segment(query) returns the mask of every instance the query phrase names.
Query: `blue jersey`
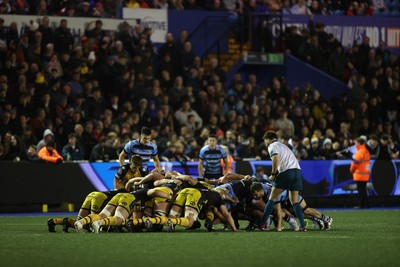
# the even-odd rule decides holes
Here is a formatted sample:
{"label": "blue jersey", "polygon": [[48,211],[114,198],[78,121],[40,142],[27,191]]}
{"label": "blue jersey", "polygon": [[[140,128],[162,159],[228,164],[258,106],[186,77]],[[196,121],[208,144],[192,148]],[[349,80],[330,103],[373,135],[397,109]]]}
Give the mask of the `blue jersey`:
{"label": "blue jersey", "polygon": [[[229,191],[228,192],[229,197],[234,198],[236,197],[236,195],[233,188],[231,183],[226,183],[228,184],[224,184],[217,187],[215,188],[225,188]],[[228,211],[230,211],[232,206],[235,206],[236,204],[237,203],[232,203],[229,201],[224,201],[225,205],[226,206]]]}
{"label": "blue jersey", "polygon": [[124,148],[124,151],[128,156],[129,161],[130,159],[133,155],[137,155],[141,156],[142,160],[142,166],[147,172],[148,161],[149,163],[150,158],[155,156],[159,153],[158,152],[157,146],[153,143],[149,143],[145,145],[141,144],[139,139],[135,140],[132,140],[127,143]]}
{"label": "blue jersey", "polygon": [[[218,145],[216,147],[214,150],[211,150],[208,145],[206,146],[205,146],[200,150],[199,157],[204,162],[203,165],[205,169],[204,177],[208,178],[209,177],[218,178],[223,175],[222,174],[222,170],[221,159],[226,159],[227,155],[224,149]],[[203,174],[198,174],[201,175]]]}

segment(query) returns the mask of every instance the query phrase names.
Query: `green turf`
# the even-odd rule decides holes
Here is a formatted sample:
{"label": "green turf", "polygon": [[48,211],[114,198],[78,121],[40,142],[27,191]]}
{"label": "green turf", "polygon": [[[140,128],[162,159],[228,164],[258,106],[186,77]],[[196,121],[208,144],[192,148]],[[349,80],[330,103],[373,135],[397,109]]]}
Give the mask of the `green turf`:
{"label": "green turf", "polygon": [[[242,266],[383,266],[398,266],[400,259],[400,210],[381,210],[361,211],[327,211],[326,213],[334,218],[333,228],[329,231],[310,230],[304,234],[287,230],[280,232],[261,232],[257,231],[234,233],[221,230],[213,233],[205,232],[204,228],[189,232],[179,229],[173,233],[109,233],[91,234],[61,233],[61,228],[57,228],[57,233],[48,233],[46,223],[48,217],[0,217],[0,266],[8,267],[17,266],[43,267],[48,266],[186,266],[217,266],[221,267]],[[242,222],[244,228],[246,223]]]}

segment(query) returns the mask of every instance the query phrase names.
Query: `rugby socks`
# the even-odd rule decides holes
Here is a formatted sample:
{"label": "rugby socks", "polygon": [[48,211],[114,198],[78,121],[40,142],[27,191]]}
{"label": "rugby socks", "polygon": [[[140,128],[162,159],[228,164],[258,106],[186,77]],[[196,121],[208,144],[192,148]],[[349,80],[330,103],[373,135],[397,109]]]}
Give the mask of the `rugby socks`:
{"label": "rugby socks", "polygon": [[327,223],[329,222],[330,217],[323,214],[321,214],[321,217],[319,219]]}
{"label": "rugby socks", "polygon": [[289,221],[290,223],[293,219],[294,218],[286,214],[283,218],[283,220],[289,223]]}
{"label": "rugby socks", "polygon": [[296,203],[292,205],[296,216],[299,219],[300,225],[301,228],[305,228],[304,215],[302,210],[299,204],[300,203]]}
{"label": "rugby socks", "polygon": [[267,221],[272,212],[275,205],[275,202],[271,200],[268,200],[268,201],[265,207],[263,217],[261,222],[262,224],[266,224]]}
{"label": "rugby socks", "polygon": [[144,224],[143,223],[143,219],[139,218],[133,218],[132,221],[135,226],[140,225]]}
{"label": "rugby socks", "polygon": [[165,225],[167,220],[168,220],[168,218],[164,216],[159,216],[161,217],[148,218],[146,218],[150,220],[152,224],[157,225]]}
{"label": "rugby socks", "polygon": [[206,218],[208,218],[212,223],[214,220],[214,213],[210,211],[209,210],[206,214]]}
{"label": "rugby socks", "polygon": [[75,225],[73,224],[77,221],[75,219],[67,218],[68,222],[68,224],[72,227]]}
{"label": "rugby socks", "polygon": [[133,226],[134,224],[135,226],[143,224],[144,220],[145,219],[137,218],[132,218],[128,219],[125,219],[125,223],[124,221],[123,225],[127,225],[128,222],[131,221],[133,222]]}
{"label": "rugby socks", "polygon": [[101,218],[100,223],[103,227],[108,226],[112,226],[116,225],[116,218],[114,217],[108,217],[103,219],[102,220]]}
{"label": "rugby socks", "polygon": [[89,214],[89,215],[81,219],[84,224],[84,225],[89,224],[93,222],[101,219],[100,215],[96,214]]}
{"label": "rugby socks", "polygon": [[63,220],[64,219],[58,218],[54,218],[52,219],[55,225],[61,225]]}
{"label": "rugby socks", "polygon": [[183,218],[170,218],[170,221],[175,225],[179,225],[184,227],[188,227],[189,225],[189,219],[185,218],[181,217]]}

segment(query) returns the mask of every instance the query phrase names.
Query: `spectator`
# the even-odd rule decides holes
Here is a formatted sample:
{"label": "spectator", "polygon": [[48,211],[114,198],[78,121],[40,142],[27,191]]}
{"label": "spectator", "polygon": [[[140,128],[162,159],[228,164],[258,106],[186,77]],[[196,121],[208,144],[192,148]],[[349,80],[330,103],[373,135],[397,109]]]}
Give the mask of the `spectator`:
{"label": "spectator", "polygon": [[33,162],[40,162],[43,160],[38,157],[38,155],[37,150],[35,145],[30,145],[27,151],[27,153],[28,161]]}
{"label": "spectator", "polygon": [[187,90],[184,86],[183,84],[183,80],[182,76],[178,76],[175,78],[175,82],[173,87],[168,90],[167,91],[170,101],[170,103],[174,109],[175,110],[182,106],[183,99],[187,97]]}
{"label": "spectator", "polygon": [[65,53],[69,54],[72,50],[74,42],[74,39],[71,32],[68,28],[68,23],[66,19],[62,19],[58,28],[55,33],[55,40],[54,47],[55,45],[55,50],[60,53]]}
{"label": "spectator", "polygon": [[339,80],[344,81],[344,76],[343,76],[345,68],[345,67],[347,63],[346,57],[343,51],[342,45],[338,45],[333,53],[330,54],[328,60],[328,71],[331,75]]}
{"label": "spectator", "polygon": [[379,153],[377,159],[391,160],[392,159],[398,158],[399,154],[399,150],[398,147],[396,147],[391,138],[391,136],[384,134],[383,134],[380,139],[379,148]]}
{"label": "spectator", "polygon": [[279,117],[275,122],[275,126],[280,130],[281,130],[283,135],[290,136],[288,137],[294,136],[294,124],[292,120],[288,118],[288,112],[286,109],[282,109],[280,112],[280,116]]}
{"label": "spectator", "polygon": [[21,143],[22,141],[26,148],[32,145],[35,145],[35,148],[38,142],[36,137],[33,133],[32,127],[30,125],[26,125],[28,126],[25,126],[23,132],[21,136]]}
{"label": "spectator", "polygon": [[62,156],[60,155],[59,154],[55,148],[54,143],[53,141],[48,141],[45,146],[40,149],[38,153],[39,158],[46,162],[56,164],[60,164],[64,161]]}
{"label": "spectator", "polygon": [[239,134],[238,136],[237,145],[235,146],[235,150],[233,155],[235,159],[235,160],[240,161],[246,158],[249,158],[253,156],[254,155],[250,155],[249,146],[249,142],[247,139],[245,134]]}
{"label": "spectator", "polygon": [[270,181],[268,175],[265,174],[265,172],[264,167],[260,166],[256,167],[256,172],[255,176],[258,182],[265,183],[265,182],[269,182]]}
{"label": "spectator", "polygon": [[203,9],[202,6],[197,3],[199,1],[197,0],[188,0],[184,1],[183,5],[185,10],[199,10]]}
{"label": "spectator", "polygon": [[28,159],[27,157],[25,145],[17,135],[12,135],[10,141],[10,142],[6,150],[6,153],[4,159],[5,160],[18,162],[22,160],[23,161]]}
{"label": "spectator", "polygon": [[79,17],[92,17],[92,14],[93,12],[90,7],[90,2],[88,1],[83,1],[80,6],[76,12],[76,15]]}
{"label": "spectator", "polygon": [[319,145],[319,141],[317,137],[313,137],[311,140],[311,146],[309,150],[307,151],[308,157],[308,159],[313,160],[315,160],[320,159],[321,151]]}
{"label": "spectator", "polygon": [[95,145],[91,151],[89,160],[90,162],[99,161],[108,162],[108,161],[117,159],[118,157],[117,151],[113,148],[111,144],[108,143],[107,137],[104,136],[100,138],[99,143]]}
{"label": "spectator", "polygon": [[202,119],[195,110],[192,109],[189,100],[185,99],[184,101],[183,99],[182,107],[177,110],[174,114],[174,116],[177,121],[181,126],[186,124],[188,116],[190,115],[194,115],[195,118],[194,119],[196,124],[196,128],[199,129],[201,128],[203,124],[203,120]]}
{"label": "spectator", "polygon": [[36,147],[39,152],[48,142],[53,141],[54,143],[54,134],[52,130],[50,129],[46,129],[43,133],[43,139],[42,139],[37,143]]}
{"label": "spectator", "polygon": [[305,0],[297,0],[295,5],[292,6],[291,9],[290,8],[292,14],[301,15],[311,15],[311,13],[309,9],[305,4]]}
{"label": "spectator", "polygon": [[298,160],[307,159],[308,155],[307,149],[304,147],[297,136],[294,136],[288,140],[288,142],[294,155],[295,155]]}
{"label": "spectator", "polygon": [[77,135],[74,133],[70,133],[68,136],[68,143],[63,147],[61,155],[65,160],[66,161],[77,161],[84,160],[84,150],[81,146],[77,144]]}
{"label": "spectator", "polygon": [[124,4],[125,7],[130,8],[140,8],[140,3],[139,5],[138,1],[134,0],[126,0]]}
{"label": "spectator", "polygon": [[370,154],[370,158],[373,159],[377,159],[379,155],[380,149],[380,145],[379,140],[377,135],[374,134],[373,133],[367,141],[366,146]]}
{"label": "spectator", "polygon": [[330,138],[326,138],[323,142],[322,146],[321,155],[321,159],[326,160],[330,160],[335,158],[335,153],[333,149],[333,144],[331,139]]}

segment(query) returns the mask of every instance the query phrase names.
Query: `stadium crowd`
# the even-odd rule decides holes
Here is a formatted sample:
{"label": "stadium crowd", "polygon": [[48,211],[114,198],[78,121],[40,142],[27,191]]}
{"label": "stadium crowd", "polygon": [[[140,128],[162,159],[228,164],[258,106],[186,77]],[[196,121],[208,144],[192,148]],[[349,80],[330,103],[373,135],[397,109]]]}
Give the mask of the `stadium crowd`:
{"label": "stadium crowd", "polygon": [[122,0],[118,1],[112,0],[68,0],[58,1],[36,0],[35,1],[23,0],[16,1],[12,0],[5,0],[0,3],[0,14],[40,15],[59,16],[71,16],[106,18],[120,18],[119,11],[122,7],[133,8],[147,8],[164,9],[187,10],[231,11],[239,14],[248,11],[289,14],[341,15],[354,16],[400,16],[400,6],[397,0],[367,0],[345,1],[317,0],[227,0],[208,0],[204,1],[196,0]]}
{"label": "stadium crowd", "polygon": [[[54,146],[67,162],[73,160],[107,161],[115,159],[128,141],[139,137],[141,126],[151,127],[153,140],[157,143],[161,160],[197,160],[199,151],[211,133],[217,135],[219,144],[225,145],[230,155],[237,160],[248,158],[265,159],[269,156],[261,139],[265,130],[278,130],[283,141],[292,147],[299,159],[338,159],[351,157],[348,151],[358,136],[364,136],[373,154],[378,158],[399,158],[399,113],[400,101],[398,56],[386,49],[383,42],[378,49],[370,49],[368,37],[345,51],[335,38],[324,31],[323,25],[311,23],[310,28],[300,31],[294,27],[289,28],[285,37],[285,49],[293,54],[348,84],[352,91],[352,98],[346,95],[331,99],[323,99],[311,82],[300,88],[289,88],[284,77],[275,77],[266,84],[258,84],[256,74],[244,75],[237,73],[230,84],[226,84],[226,72],[215,57],[207,66],[194,52],[186,30],[182,30],[179,37],[167,33],[165,43],[156,51],[151,41],[152,30],[122,22],[115,31],[102,30],[102,20],[97,18],[79,39],[68,28],[68,17],[55,28],[51,27],[51,18],[45,14],[57,14],[60,8],[49,8],[56,3],[76,3],[72,1],[52,1],[43,13],[32,13],[44,15],[40,22],[34,22],[19,35],[16,22],[4,26],[4,20],[0,19],[0,160],[16,161],[23,160],[38,161],[37,152],[49,142],[54,142]],[[114,1],[84,2],[80,5],[101,6]]]}

